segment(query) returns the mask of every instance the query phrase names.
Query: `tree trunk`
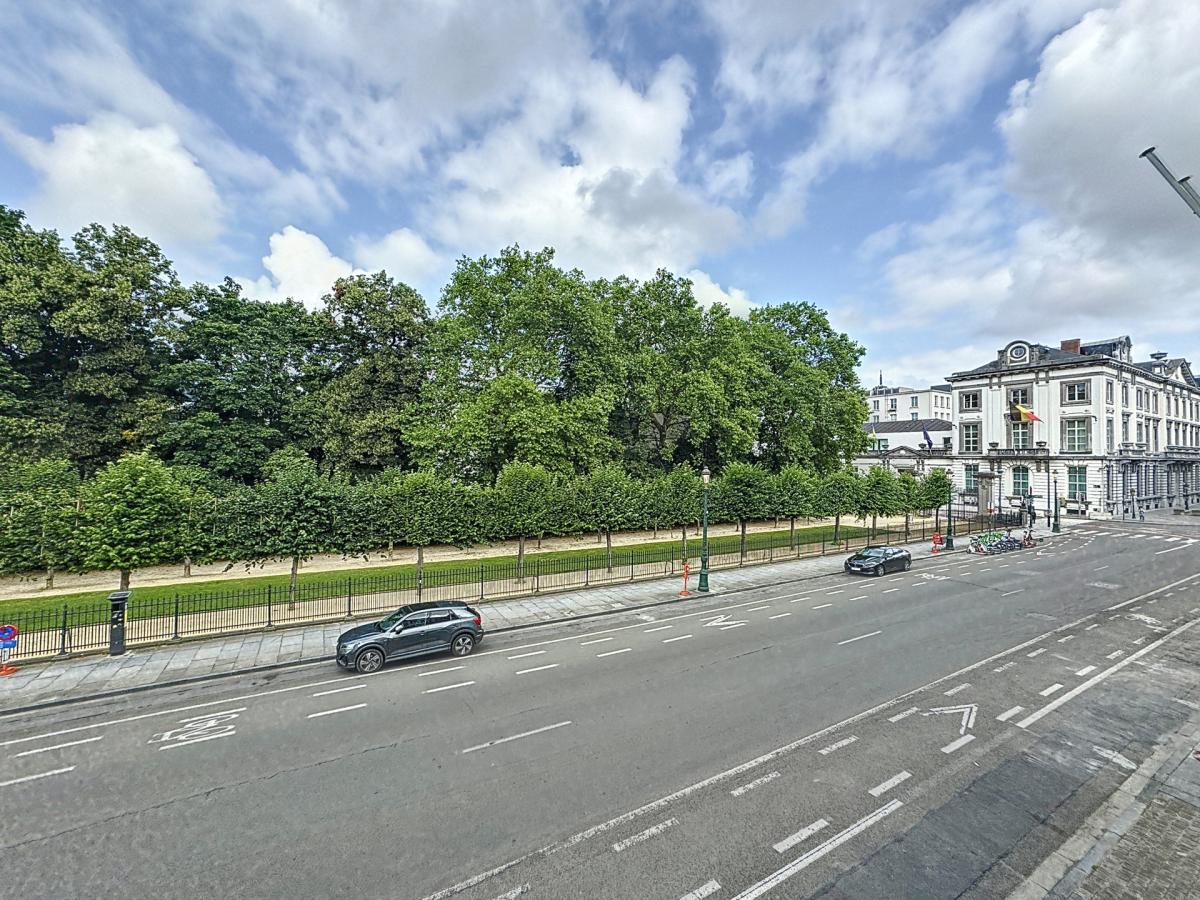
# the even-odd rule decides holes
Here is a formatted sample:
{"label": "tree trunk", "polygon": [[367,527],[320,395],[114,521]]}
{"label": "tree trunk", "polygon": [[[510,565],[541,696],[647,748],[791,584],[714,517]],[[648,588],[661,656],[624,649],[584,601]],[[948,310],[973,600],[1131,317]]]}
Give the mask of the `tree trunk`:
{"label": "tree trunk", "polygon": [[794,516],[790,518],[789,535],[789,548],[794,550],[795,544],[795,535],[796,519]]}
{"label": "tree trunk", "polygon": [[539,533],[537,537],[537,541],[536,548],[540,552],[542,548],[543,535]]}
{"label": "tree trunk", "polygon": [[780,517],[777,513],[774,517],[774,529],[778,531],[779,525]]}
{"label": "tree trunk", "polygon": [[746,520],[744,519],[739,520],[740,530],[739,566],[744,563],[746,549]]}
{"label": "tree trunk", "polygon": [[905,516],[905,540],[906,544],[909,540],[910,534],[911,512],[906,511]]}
{"label": "tree trunk", "polygon": [[872,513],[871,527],[870,531],[869,540],[872,541],[874,540],[877,529],[877,514]]}
{"label": "tree trunk", "polygon": [[684,561],[688,560],[688,538],[686,524],[681,526],[682,542],[682,558]]}
{"label": "tree trunk", "polygon": [[119,590],[122,591],[129,591],[131,570],[127,569],[120,569]]}
{"label": "tree trunk", "polygon": [[698,537],[700,536],[701,527],[701,523],[700,519],[695,520],[695,525],[694,529],[693,536]]}
{"label": "tree trunk", "polygon": [[613,571],[612,559],[611,530],[605,529],[605,536],[606,546],[607,568],[610,573]]}
{"label": "tree trunk", "polygon": [[192,571],[192,561],[190,556],[184,556],[184,577],[191,577]]}
{"label": "tree trunk", "polygon": [[53,589],[56,571],[55,566],[49,566],[46,568],[45,587],[47,589]]}
{"label": "tree trunk", "polygon": [[518,580],[522,582],[524,575],[523,576],[525,549],[525,537],[523,534],[518,537],[518,557],[517,564]]}
{"label": "tree trunk", "polygon": [[299,563],[299,557],[293,556],[291,559],[291,564],[289,584],[289,598],[288,609],[294,609],[295,605],[295,598],[297,587],[297,578]]}
{"label": "tree trunk", "polygon": [[653,539],[657,541],[658,535],[658,529],[659,527],[656,519],[653,524]]}
{"label": "tree trunk", "polygon": [[391,559],[393,556],[395,540],[389,540],[387,550],[387,558]]}
{"label": "tree trunk", "polygon": [[833,535],[833,542],[836,546],[837,542],[838,544],[840,524],[840,513],[835,514],[835,519]]}

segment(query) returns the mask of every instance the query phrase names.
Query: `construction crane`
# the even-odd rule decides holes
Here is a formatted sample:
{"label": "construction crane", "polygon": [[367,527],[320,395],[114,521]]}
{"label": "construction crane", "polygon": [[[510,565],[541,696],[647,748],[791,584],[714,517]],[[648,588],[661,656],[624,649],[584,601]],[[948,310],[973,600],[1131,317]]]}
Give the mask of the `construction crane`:
{"label": "construction crane", "polygon": [[1141,153],[1139,157],[1146,158],[1179,195],[1195,215],[1200,216],[1200,196],[1190,183],[1191,175],[1178,179],[1158,157],[1153,146]]}

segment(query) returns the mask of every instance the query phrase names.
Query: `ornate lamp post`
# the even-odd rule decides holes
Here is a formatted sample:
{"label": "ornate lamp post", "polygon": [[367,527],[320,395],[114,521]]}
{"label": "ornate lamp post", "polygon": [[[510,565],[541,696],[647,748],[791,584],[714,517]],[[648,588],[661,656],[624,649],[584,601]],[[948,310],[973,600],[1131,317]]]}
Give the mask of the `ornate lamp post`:
{"label": "ornate lamp post", "polygon": [[1055,476],[1053,480],[1054,488],[1054,517],[1052,529],[1052,533],[1060,533],[1061,529],[1060,524],[1059,499],[1057,484],[1057,477]]}
{"label": "ornate lamp post", "polygon": [[945,550],[954,550],[953,521],[953,509],[952,505],[953,497],[953,482],[950,482],[948,487],[947,502],[947,533],[945,536]]}
{"label": "ornate lamp post", "polygon": [[701,592],[709,592],[708,571],[708,562],[709,558],[708,547],[708,488],[711,476],[710,469],[706,466],[701,470],[702,488],[702,530],[701,565],[697,590]]}

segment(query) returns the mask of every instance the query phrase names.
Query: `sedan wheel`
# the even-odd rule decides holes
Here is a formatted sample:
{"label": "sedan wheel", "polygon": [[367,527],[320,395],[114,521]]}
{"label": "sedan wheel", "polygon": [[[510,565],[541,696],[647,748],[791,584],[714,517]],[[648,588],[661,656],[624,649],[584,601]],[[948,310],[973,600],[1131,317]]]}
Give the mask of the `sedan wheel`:
{"label": "sedan wheel", "polygon": [[474,647],[474,638],[469,634],[464,633],[456,636],[452,642],[451,649],[454,656],[465,656],[470,654]]}
{"label": "sedan wheel", "polygon": [[876,576],[882,576],[884,573],[884,568],[882,564],[875,566],[872,573]]}
{"label": "sedan wheel", "polygon": [[367,649],[360,653],[356,660],[355,668],[360,673],[367,674],[372,673],[378,670],[382,667],[384,660],[382,652],[376,649]]}
{"label": "sedan wheel", "polygon": [[911,558],[905,560],[903,568],[905,572],[911,568],[912,562]]}

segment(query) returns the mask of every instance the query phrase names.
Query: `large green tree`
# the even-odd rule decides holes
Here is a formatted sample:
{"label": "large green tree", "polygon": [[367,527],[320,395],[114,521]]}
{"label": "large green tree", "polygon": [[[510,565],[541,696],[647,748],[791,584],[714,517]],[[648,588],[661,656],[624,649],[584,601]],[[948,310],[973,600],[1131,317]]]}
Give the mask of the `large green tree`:
{"label": "large green tree", "polygon": [[52,588],[57,570],[78,568],[79,476],[69,462],[61,459],[43,459],[21,465],[0,474],[0,573],[21,574],[38,570],[44,573],[46,588]]}

